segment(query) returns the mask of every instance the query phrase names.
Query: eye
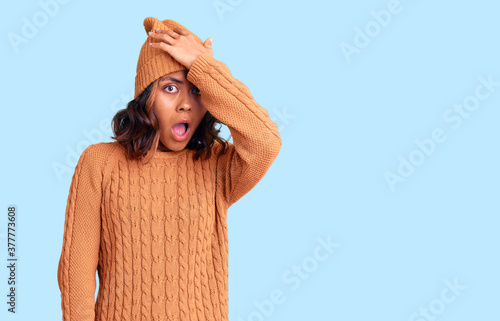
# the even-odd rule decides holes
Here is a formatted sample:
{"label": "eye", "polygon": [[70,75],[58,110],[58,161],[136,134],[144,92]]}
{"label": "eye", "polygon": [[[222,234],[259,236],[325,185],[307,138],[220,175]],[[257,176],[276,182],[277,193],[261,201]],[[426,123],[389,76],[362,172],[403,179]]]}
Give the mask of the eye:
{"label": "eye", "polygon": [[196,87],[193,87],[193,90],[196,92],[194,93],[201,94],[200,90]]}
{"label": "eye", "polygon": [[173,92],[167,89],[168,88],[178,88],[174,85],[168,85],[163,88],[168,90],[166,91],[168,92]]}

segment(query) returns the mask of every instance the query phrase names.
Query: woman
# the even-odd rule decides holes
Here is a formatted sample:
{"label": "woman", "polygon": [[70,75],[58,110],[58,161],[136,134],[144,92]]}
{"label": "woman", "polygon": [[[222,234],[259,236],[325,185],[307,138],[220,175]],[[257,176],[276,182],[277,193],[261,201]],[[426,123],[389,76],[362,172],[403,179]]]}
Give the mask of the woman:
{"label": "woman", "polygon": [[[135,98],[113,118],[114,141],[90,145],[81,155],[73,175],[67,203],[62,251],[58,267],[58,281],[61,292],[61,304],[64,320],[228,320],[228,242],[226,218],[228,208],[254,187],[265,174],[277,156],[282,144],[276,124],[269,119],[268,112],[256,103],[245,85],[233,77],[225,64],[213,58],[210,38],[204,42],[181,25],[171,20],[162,21],[149,17],[143,21],[148,37],[140,52],[135,83]],[[223,122],[229,129],[234,143],[223,141],[214,126]],[[95,303],[95,271],[99,275],[99,293]]]}

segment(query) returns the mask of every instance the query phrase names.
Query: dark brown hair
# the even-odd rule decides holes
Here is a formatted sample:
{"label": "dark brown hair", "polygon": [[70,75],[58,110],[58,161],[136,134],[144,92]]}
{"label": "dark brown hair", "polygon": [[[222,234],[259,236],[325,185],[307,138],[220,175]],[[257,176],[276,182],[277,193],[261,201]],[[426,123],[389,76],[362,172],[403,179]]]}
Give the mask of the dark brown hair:
{"label": "dark brown hair", "polygon": [[[158,118],[152,108],[159,81],[158,79],[150,84],[138,97],[130,101],[125,108],[118,111],[112,120],[112,124],[114,135],[110,138],[114,139],[126,149],[129,159],[138,159],[143,158],[152,149],[151,158],[158,147],[160,138]],[[215,124],[224,124],[207,111],[204,117],[185,148],[195,150],[194,159],[197,159],[204,154],[206,160],[211,157],[212,146],[216,140],[223,145],[223,152],[226,152],[227,141],[218,136],[220,129],[216,129]]]}

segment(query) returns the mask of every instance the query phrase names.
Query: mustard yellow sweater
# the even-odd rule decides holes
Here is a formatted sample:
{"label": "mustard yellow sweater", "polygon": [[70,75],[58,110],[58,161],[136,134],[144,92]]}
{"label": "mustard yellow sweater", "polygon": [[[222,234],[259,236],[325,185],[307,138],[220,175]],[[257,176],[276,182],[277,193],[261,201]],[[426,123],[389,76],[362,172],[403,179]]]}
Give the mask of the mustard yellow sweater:
{"label": "mustard yellow sweater", "polygon": [[[127,160],[125,150],[116,142],[103,142],[90,145],[81,155],[72,178],[66,209],[63,241],[57,274],[61,297],[63,321],[124,320],[201,320],[228,320],[228,239],[226,217],[228,208],[254,187],[266,173],[277,156],[282,144],[276,124],[269,119],[268,112],[257,104],[245,85],[233,77],[225,64],[204,53],[198,57],[188,72],[187,79],[199,88],[206,108],[229,128],[233,138],[226,153],[221,154],[221,143],[215,142],[211,159],[193,159],[194,151],[186,149],[172,152],[157,152],[150,163]],[[99,277],[98,297],[95,302],[96,270]]]}

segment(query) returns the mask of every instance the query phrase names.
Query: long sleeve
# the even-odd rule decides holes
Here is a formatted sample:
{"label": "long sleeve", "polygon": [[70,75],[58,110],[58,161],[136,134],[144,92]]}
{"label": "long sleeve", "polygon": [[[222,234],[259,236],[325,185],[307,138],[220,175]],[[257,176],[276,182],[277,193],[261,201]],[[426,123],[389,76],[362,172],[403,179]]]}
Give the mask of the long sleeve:
{"label": "long sleeve", "polygon": [[233,143],[229,143],[229,150],[218,158],[217,165],[217,186],[227,208],[237,201],[257,184],[268,170],[280,151],[282,143],[277,126],[269,117],[267,110],[260,106],[252,96],[248,88],[241,82],[233,77],[228,67],[208,54],[201,54],[195,61],[188,72],[187,79],[195,85],[201,92],[201,96],[205,106],[210,113],[228,127],[233,138]]}
{"label": "long sleeve", "polygon": [[100,240],[101,219],[100,215],[102,187],[102,166],[103,158],[95,145],[90,145],[82,154],[77,164],[73,175],[66,207],[63,243],[57,272],[58,282],[61,293],[61,305],[64,321],[95,321],[95,305],[96,271],[98,263]]}

